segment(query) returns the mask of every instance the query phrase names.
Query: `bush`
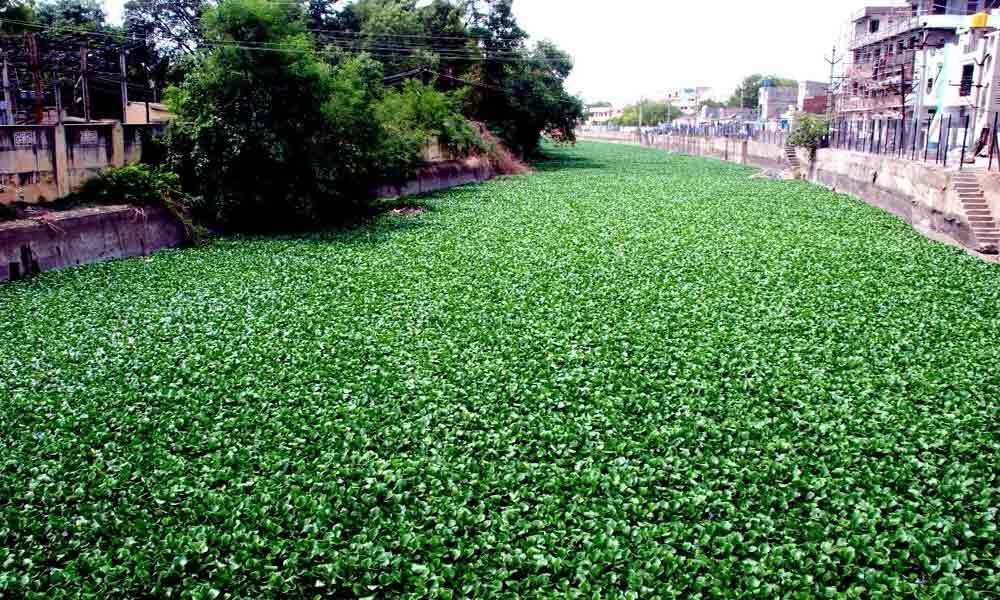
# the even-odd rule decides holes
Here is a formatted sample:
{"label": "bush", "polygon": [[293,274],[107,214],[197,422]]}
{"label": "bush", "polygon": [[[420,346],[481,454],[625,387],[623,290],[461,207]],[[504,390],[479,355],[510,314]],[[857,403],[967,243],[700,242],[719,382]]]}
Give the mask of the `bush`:
{"label": "bush", "polygon": [[202,198],[198,216],[219,227],[243,230],[259,230],[305,226],[341,218],[359,208],[368,198],[381,172],[394,169],[404,157],[394,148],[384,148],[384,135],[374,113],[383,92],[381,65],[364,55],[343,58],[334,66],[322,61],[299,17],[298,8],[287,3],[273,4],[255,0],[230,0],[209,11],[206,20],[207,38],[221,43],[237,41],[249,48],[263,45],[283,51],[259,52],[233,46],[217,47],[195,63],[181,87],[168,95],[178,117],[171,134],[171,164],[182,175],[185,188]]}
{"label": "bush", "polygon": [[197,242],[202,238],[203,230],[195,225],[189,215],[192,200],[180,190],[180,177],[172,172],[140,164],[114,168],[105,171],[96,177],[85,181],[80,188],[58,204],[66,207],[91,204],[102,205],[127,204],[141,207],[158,206],[166,208],[184,225],[190,240]]}
{"label": "bush", "polygon": [[466,155],[484,148],[481,137],[459,110],[465,95],[458,93],[444,93],[415,80],[408,80],[400,91],[389,91],[377,106],[376,115],[389,137],[401,137],[410,148],[414,159],[419,157],[420,152],[431,139],[435,138],[455,155]]}
{"label": "bush", "polygon": [[83,183],[79,190],[69,197],[79,204],[128,204],[140,206],[163,205],[170,203],[184,204],[183,195],[180,191],[180,184],[178,176],[172,173],[152,168],[146,165],[130,165],[110,169]]}
{"label": "bush", "polygon": [[812,155],[819,147],[824,137],[828,134],[829,129],[828,120],[824,117],[807,113],[798,113],[796,117],[795,124],[788,139],[790,145],[809,149]]}

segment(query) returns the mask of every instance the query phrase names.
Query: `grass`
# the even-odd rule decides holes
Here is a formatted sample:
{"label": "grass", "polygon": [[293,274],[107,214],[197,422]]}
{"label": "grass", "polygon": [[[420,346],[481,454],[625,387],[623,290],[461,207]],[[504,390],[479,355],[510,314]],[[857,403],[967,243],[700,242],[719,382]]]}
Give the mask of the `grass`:
{"label": "grass", "polygon": [[555,154],[531,176],[503,179],[426,198],[424,215],[387,216],[351,232],[279,239],[228,239],[202,247],[54,273],[0,287],[0,595],[13,598],[552,597],[857,597],[990,598],[1000,589],[1000,414],[1000,269],[919,236],[903,222],[859,202],[801,183],[754,179],[742,167],[623,146],[584,144]]}

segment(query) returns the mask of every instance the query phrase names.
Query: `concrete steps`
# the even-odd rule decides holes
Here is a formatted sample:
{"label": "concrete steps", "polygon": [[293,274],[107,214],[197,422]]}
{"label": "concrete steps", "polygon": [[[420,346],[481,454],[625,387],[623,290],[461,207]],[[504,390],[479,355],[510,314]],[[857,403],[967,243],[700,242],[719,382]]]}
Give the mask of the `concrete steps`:
{"label": "concrete steps", "polygon": [[974,172],[962,172],[952,176],[952,186],[958,195],[970,226],[979,252],[985,253],[996,254],[1000,248],[1000,228],[994,218],[983,191]]}
{"label": "concrete steps", "polygon": [[797,169],[801,167],[801,164],[798,158],[795,147],[789,146],[785,146],[785,155],[789,163],[792,167]]}

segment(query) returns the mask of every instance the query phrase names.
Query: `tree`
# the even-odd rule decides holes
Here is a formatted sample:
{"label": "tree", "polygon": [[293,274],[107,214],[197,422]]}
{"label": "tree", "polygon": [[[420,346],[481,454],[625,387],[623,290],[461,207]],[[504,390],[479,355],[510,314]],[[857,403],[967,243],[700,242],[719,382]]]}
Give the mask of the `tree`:
{"label": "tree", "polygon": [[[309,224],[338,218],[368,196],[375,180],[393,165],[382,164],[383,134],[374,114],[382,93],[382,65],[365,56],[350,57],[333,67],[321,60],[305,28],[301,7],[258,0],[229,0],[206,12],[204,22],[206,40],[219,44],[199,58],[181,86],[171,91],[171,104],[178,114],[172,146],[174,162],[189,188],[202,198],[197,211],[212,223],[242,229]],[[257,47],[282,48],[282,52],[258,52]]]}
{"label": "tree", "polygon": [[527,34],[518,24],[512,10],[512,0],[470,0],[465,6],[470,35],[476,40],[484,60],[470,72],[469,78],[475,82],[475,88],[470,96],[469,111],[475,119],[486,122],[513,151],[524,156],[538,153],[543,132],[549,133],[554,139],[575,141],[574,129],[582,121],[584,109],[582,101],[566,91],[565,82],[573,68],[573,60],[553,43],[544,41],[531,48],[526,47]]}
{"label": "tree", "polygon": [[777,87],[788,87],[797,86],[798,82],[793,79],[784,78],[773,75],[755,74],[745,77],[727,103],[731,107],[736,107],[756,109],[759,104],[759,90],[765,81],[769,81]]}
{"label": "tree", "polygon": [[826,117],[807,113],[796,113],[794,126],[788,138],[788,144],[794,146],[805,148],[809,150],[811,159],[815,158],[816,151],[820,146],[823,139],[829,132],[829,123]]}
{"label": "tree", "polygon": [[166,56],[172,56],[177,53],[192,54],[200,48],[203,40],[202,17],[207,7],[205,0],[131,0],[125,4],[125,22],[127,30],[147,37],[151,43]]}
{"label": "tree", "polygon": [[680,110],[667,101],[657,101],[647,100],[637,104],[626,106],[623,110],[623,114],[611,122],[617,125],[633,127],[639,125],[639,106],[642,105],[642,122],[645,126],[671,122],[682,114]]}
{"label": "tree", "polygon": [[0,0],[0,32],[8,34],[19,33],[26,30],[25,24],[34,20],[33,3],[28,0]]}
{"label": "tree", "polygon": [[100,30],[106,27],[105,15],[102,2],[98,0],[49,0],[38,5],[34,16],[38,22],[47,26],[77,29],[85,29]]}

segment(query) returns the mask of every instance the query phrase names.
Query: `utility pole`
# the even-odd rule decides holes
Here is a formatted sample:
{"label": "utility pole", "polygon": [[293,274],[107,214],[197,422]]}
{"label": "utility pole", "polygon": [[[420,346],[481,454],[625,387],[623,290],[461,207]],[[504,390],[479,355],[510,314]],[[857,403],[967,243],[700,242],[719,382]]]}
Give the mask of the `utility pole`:
{"label": "utility pole", "polygon": [[[927,80],[927,48],[928,32],[924,31],[921,41],[921,73],[919,82],[914,85],[916,96],[915,102],[914,123],[914,131],[916,136],[919,132],[920,124],[924,106],[924,97],[927,92],[926,86]],[[930,129],[928,128],[927,136],[930,134]]]}
{"label": "utility pole", "polygon": [[34,86],[35,122],[40,125],[44,119],[44,93],[37,41],[33,33],[25,33],[25,39],[29,62],[32,72]]}
{"label": "utility pole", "polygon": [[63,123],[63,114],[62,91],[62,80],[57,77],[54,87],[54,93],[57,116],[57,124],[61,126]]}
{"label": "utility pole", "polygon": [[830,66],[830,77],[828,89],[828,100],[827,117],[828,123],[832,122],[834,111],[834,84],[836,76],[836,66],[843,61],[843,57],[837,59],[837,49],[834,44],[832,51],[831,57],[825,60]]}
{"label": "utility pole", "polygon": [[14,114],[13,97],[11,93],[11,88],[9,78],[7,55],[6,50],[3,54],[3,66],[2,75],[5,106],[6,124],[10,126],[15,124]]}
{"label": "utility pole", "polygon": [[80,66],[81,72],[80,79],[81,83],[84,109],[85,120],[87,123],[91,122],[91,110],[87,69],[88,53],[88,46],[82,46],[80,50]]}
{"label": "utility pole", "polygon": [[126,56],[126,51],[121,49],[119,53],[120,71],[120,79],[122,108],[122,122],[124,125],[127,121],[128,111],[128,88],[127,79]]}

